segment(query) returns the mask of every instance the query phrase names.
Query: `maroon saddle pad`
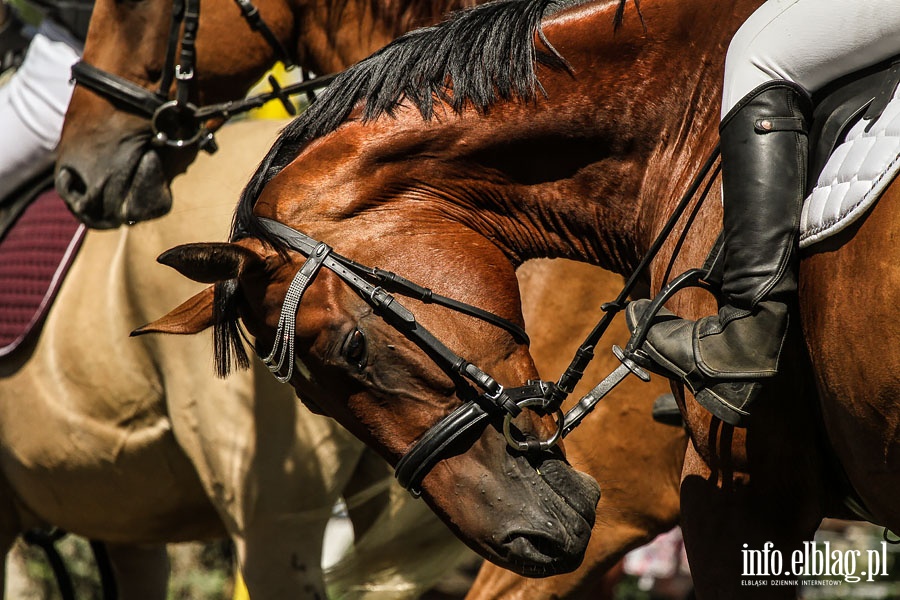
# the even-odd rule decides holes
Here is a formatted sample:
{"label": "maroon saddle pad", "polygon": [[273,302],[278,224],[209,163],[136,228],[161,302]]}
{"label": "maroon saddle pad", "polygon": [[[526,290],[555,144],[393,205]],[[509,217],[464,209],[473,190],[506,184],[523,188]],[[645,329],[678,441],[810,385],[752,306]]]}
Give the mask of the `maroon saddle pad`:
{"label": "maroon saddle pad", "polygon": [[55,190],[51,187],[36,196],[0,238],[0,357],[11,354],[38,329],[47,313],[70,265],[78,251],[86,229],[69,211]]}

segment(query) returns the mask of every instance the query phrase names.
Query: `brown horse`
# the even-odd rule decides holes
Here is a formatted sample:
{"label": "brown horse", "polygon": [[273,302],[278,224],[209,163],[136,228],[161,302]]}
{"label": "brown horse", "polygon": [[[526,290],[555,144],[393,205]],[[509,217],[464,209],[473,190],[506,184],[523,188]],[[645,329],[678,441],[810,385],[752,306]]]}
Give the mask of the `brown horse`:
{"label": "brown horse", "polygon": [[[261,367],[220,381],[211,373],[206,343],[186,345],[176,338],[164,345],[127,341],[127,332],[191,290],[186,280],[150,260],[165,247],[203,233],[212,237],[225,232],[233,198],[283,122],[240,122],[221,130],[222,150],[213,157],[201,156],[186,176],[175,180],[176,210],[167,217],[132,228],[89,233],[33,350],[0,363],[0,434],[7,457],[2,465],[3,545],[29,527],[53,525],[106,542],[114,559],[121,598],[165,598],[166,566],[164,542],[232,535],[253,598],[281,597],[309,590],[321,594],[325,588],[320,571],[321,535],[335,499],[343,493],[353,505],[360,489],[384,487],[390,472],[378,457],[366,457],[362,446],[334,422],[298,407],[291,388],[278,385]],[[628,383],[598,411],[609,415],[572,435],[571,458],[609,485],[598,509],[597,526],[605,535],[593,537],[585,563],[570,579],[589,586],[610,560],[673,524],[677,516],[677,470],[685,438],[682,431],[650,422],[647,409],[661,382],[651,391],[634,381]],[[346,563],[324,574],[329,589],[345,589],[357,597],[413,598],[434,583],[466,550],[426,508],[395,485],[387,504],[364,534],[357,528],[351,570]],[[618,279],[581,263],[536,260],[519,269],[527,322],[534,323],[532,352],[541,371],[553,373],[561,369],[562,349],[571,344],[541,316],[554,313],[578,337],[592,324],[595,298],[610,294]],[[632,469],[629,433],[652,441],[638,447],[647,454],[643,470]],[[533,583],[503,571],[508,586],[537,593]],[[609,360],[592,365],[591,377],[600,377]],[[538,584],[551,592],[561,584],[551,578]],[[77,446],[64,432],[79,430]]]}
{"label": "brown horse", "polygon": [[[573,7],[543,23],[543,37],[531,38],[538,50],[539,94],[530,70],[535,55],[515,56],[516,41],[490,54],[460,32],[459,40],[469,65],[425,74],[398,58],[432,46],[446,50],[453,43],[438,32],[424,33],[370,59],[332,86],[311,111],[287,129],[245,191],[233,244],[189,246],[167,254],[165,260],[202,281],[230,281],[232,305],[221,283],[218,297],[258,334],[263,352],[269,349],[285,289],[304,259],[263,226],[262,216],[299,228],[361,261],[384,264],[515,319],[517,295],[506,269],[534,256],[564,256],[628,273],[647,249],[715,143],[724,52],[735,29],[760,3],[753,0],[710,3],[696,0],[641,2],[642,16],[626,10],[623,27],[613,31],[614,2]],[[897,530],[898,442],[892,409],[898,398],[895,344],[900,334],[889,315],[897,286],[870,284],[898,278],[891,236],[897,192],[894,185],[867,218],[851,232],[807,255],[801,268],[800,310],[805,329],[796,339],[780,382],[759,405],[748,429],[733,429],[710,416],[688,396],[681,403],[693,443],[687,449],[681,485],[683,528],[699,597],[741,597],[760,593],[741,585],[743,549],[761,549],[768,543],[784,557],[803,545],[825,514],[845,514],[839,503],[846,477],[877,522]],[[329,271],[323,271],[308,292],[297,318],[298,355],[314,377],[345,382],[348,402],[324,406],[395,461],[448,407],[422,391],[416,410],[417,427],[398,424],[380,399],[386,385],[397,391],[435,369],[395,334],[371,320],[359,297]],[[517,384],[525,373],[509,372],[523,364],[522,348],[488,327],[475,330],[433,307],[415,305],[416,316],[456,348]],[[689,232],[682,221],[649,270],[646,282],[656,291],[671,274],[702,263],[720,227],[719,203],[714,198],[697,210]],[[213,324],[212,293],[208,291],[154,326],[158,330],[194,332]],[[690,318],[715,312],[711,297],[688,291],[670,302],[674,311]],[[342,351],[341,336],[364,330],[368,362],[357,372]],[[515,29],[497,13],[484,20],[475,8],[467,30],[483,32],[495,25]],[[508,11],[540,16],[546,2],[507,4]],[[403,375],[377,360],[391,347],[392,363],[409,358]],[[392,64],[391,83],[383,85],[376,73],[381,60]],[[766,597],[791,597],[794,586],[765,589]],[[877,321],[877,357],[865,345]],[[424,488],[443,483],[434,473],[425,479]],[[409,399],[388,406],[404,413]],[[483,73],[500,54],[495,72]],[[568,62],[563,66],[550,45]]]}
{"label": "brown horse", "polygon": [[[184,148],[159,147],[151,144],[151,121],[121,103],[78,85],[71,99],[58,148],[56,187],[75,214],[91,227],[110,228],[163,215],[171,207],[170,181],[195,158],[197,145]],[[258,12],[294,62],[316,73],[333,73],[349,66],[409,29],[438,21],[448,10],[474,4],[473,0],[401,1],[333,0],[257,0]],[[192,83],[190,102],[202,105],[241,99],[250,87],[280,58],[264,36],[244,22],[236,0],[203,0],[197,29],[195,78]],[[137,3],[97,0],[83,54],[84,61],[149,91],[159,86],[163,74],[173,8],[173,0],[148,0]]]}
{"label": "brown horse", "polygon": [[[453,2],[444,7],[437,4],[358,7],[348,3],[342,6],[304,6],[297,22],[305,25],[290,32],[290,45],[297,45],[299,61],[317,71],[337,70],[379,46],[398,33],[416,24],[435,20],[444,9],[465,4]],[[269,52],[232,54],[241,43],[266,45],[245,27],[232,4],[211,0],[212,4],[203,3],[199,40],[201,58],[198,67],[197,102],[206,102],[234,96],[231,88],[243,90],[262,68],[276,58]],[[92,157],[136,138],[149,139],[148,121],[117,110],[117,106],[88,91],[79,88],[73,99],[61,148],[64,163],[68,139],[81,149],[101,139],[100,148],[89,147],[88,156]],[[615,513],[602,518],[602,524],[610,532],[620,530],[617,515],[622,514],[623,533],[617,533],[609,546],[593,543],[587,566],[578,573],[589,574],[610,563],[609,556],[617,556],[673,522],[674,512],[670,503],[659,513],[656,506],[645,507],[638,498],[630,498],[629,511],[622,511],[614,497],[604,499],[599,508]],[[165,19],[158,18],[157,36],[117,36],[93,34],[88,42],[86,58],[111,72],[130,78],[137,64],[144,58],[148,73],[161,58],[153,50],[166,35]],[[95,7],[95,31],[107,32],[115,26],[126,31],[150,8],[138,9],[100,0]],[[523,288],[525,295],[540,293],[545,279],[570,280],[579,265],[555,263],[553,267],[528,267],[524,269],[528,281]],[[653,437],[663,449],[683,438],[677,433],[646,421],[645,407],[632,413],[623,411],[622,420],[657,432]],[[599,462],[591,462],[592,472],[601,477],[620,471],[618,454],[612,451]],[[99,113],[116,115],[113,119],[104,119],[102,136],[92,139],[83,129],[97,130],[99,124],[96,119],[81,119]],[[119,184],[132,186],[132,179],[117,180],[114,171],[105,170],[114,184],[103,188],[107,193]],[[173,150],[143,147],[153,155],[173,156]],[[169,14],[167,2],[155,2],[153,10],[158,14]],[[126,175],[140,178],[146,174],[123,163]],[[549,346],[545,352],[535,352],[540,365],[544,356],[559,357]],[[122,51],[122,43],[141,45],[141,50]],[[115,138],[117,125],[126,128],[121,139]],[[264,16],[269,13],[268,2],[260,5]],[[152,194],[154,187],[143,182],[142,188]],[[670,465],[664,453],[660,458],[666,467]],[[541,273],[540,277],[527,275],[534,269]],[[626,475],[616,474],[614,478],[619,482]],[[663,514],[665,518],[649,517],[653,514]],[[231,28],[226,36],[222,31],[226,26]],[[538,344],[542,336],[533,336]],[[644,515],[632,520],[630,515]],[[631,427],[615,428],[624,431]]]}

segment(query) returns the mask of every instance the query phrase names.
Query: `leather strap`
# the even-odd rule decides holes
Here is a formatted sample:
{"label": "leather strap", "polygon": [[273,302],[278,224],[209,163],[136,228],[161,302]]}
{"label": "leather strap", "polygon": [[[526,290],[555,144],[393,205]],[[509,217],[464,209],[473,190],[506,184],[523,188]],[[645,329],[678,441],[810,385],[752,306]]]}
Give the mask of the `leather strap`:
{"label": "leather strap", "polygon": [[[477,426],[484,424],[494,410],[489,410],[474,400],[469,400],[432,426],[406,453],[398,462],[395,469],[395,475],[399,483],[415,497],[421,496],[420,484],[425,475],[441,460],[446,457],[447,450],[458,440]],[[546,398],[547,382],[530,382],[524,386],[503,391],[516,406],[537,398]]]}
{"label": "leather strap", "polygon": [[149,119],[153,117],[155,111],[167,101],[165,97],[150,91],[119,76],[99,69],[81,59],[71,67],[72,81],[99,92],[113,100],[126,105],[134,112]]}

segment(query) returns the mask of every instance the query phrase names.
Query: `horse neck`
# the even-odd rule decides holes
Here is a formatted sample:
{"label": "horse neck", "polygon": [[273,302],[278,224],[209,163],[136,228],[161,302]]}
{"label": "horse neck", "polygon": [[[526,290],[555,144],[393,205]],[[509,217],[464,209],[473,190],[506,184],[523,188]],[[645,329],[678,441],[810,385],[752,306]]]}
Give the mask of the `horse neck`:
{"label": "horse neck", "polygon": [[436,23],[448,12],[479,3],[484,0],[437,0],[433,2],[423,2],[419,0],[290,0],[294,11],[296,22],[296,49],[300,64],[319,74],[338,72],[363,59],[402,34],[415,28]]}
{"label": "horse neck", "polygon": [[[525,186],[512,187],[518,209],[504,228],[512,232],[508,240],[521,258],[560,256],[588,262],[627,276],[653,244],[717,142],[725,53],[735,31],[763,0],[751,0],[711,3],[700,0],[675,0],[643,6],[643,20],[626,17],[623,27],[610,38],[596,35],[605,24],[589,17],[574,27],[571,14],[545,26],[546,35],[571,63],[576,75],[574,82],[562,74],[541,77],[550,102],[539,121],[527,120],[527,135],[543,126],[556,128],[554,135],[560,142],[561,163],[573,173],[541,188]],[[688,219],[680,219],[654,266],[652,277],[658,280],[671,260],[677,268],[699,265],[720,228],[719,202],[706,201],[687,235]],[[685,236],[685,244],[675,242]]]}
{"label": "horse neck", "polygon": [[399,156],[393,176],[387,176],[387,189],[412,189],[435,200],[433,209],[453,217],[498,244],[515,265],[531,258],[562,257],[584,261],[624,274],[635,267],[715,143],[725,49],[731,36],[755,3],[709,3],[681,0],[648,5],[643,9],[645,30],[640,21],[627,13],[624,26],[614,34],[609,10],[579,9],[544,24],[548,39],[572,65],[574,75],[539,68],[538,74],[546,94],[533,103],[513,102],[495,106],[486,115],[466,114],[461,118],[440,117],[423,129],[417,115],[408,113],[392,124],[384,118],[374,129],[385,133],[382,142],[369,126],[361,163],[383,170],[384,156]]}

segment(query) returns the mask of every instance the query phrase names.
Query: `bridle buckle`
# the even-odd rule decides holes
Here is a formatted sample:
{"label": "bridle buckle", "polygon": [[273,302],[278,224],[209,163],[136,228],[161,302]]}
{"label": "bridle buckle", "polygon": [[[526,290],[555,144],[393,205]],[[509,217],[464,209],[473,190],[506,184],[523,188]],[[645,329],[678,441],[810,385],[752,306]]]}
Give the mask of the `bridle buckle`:
{"label": "bridle buckle", "polygon": [[182,70],[182,66],[179,64],[175,66],[175,78],[180,81],[189,81],[193,79],[194,75],[194,71],[193,67],[189,67],[185,70]]}

